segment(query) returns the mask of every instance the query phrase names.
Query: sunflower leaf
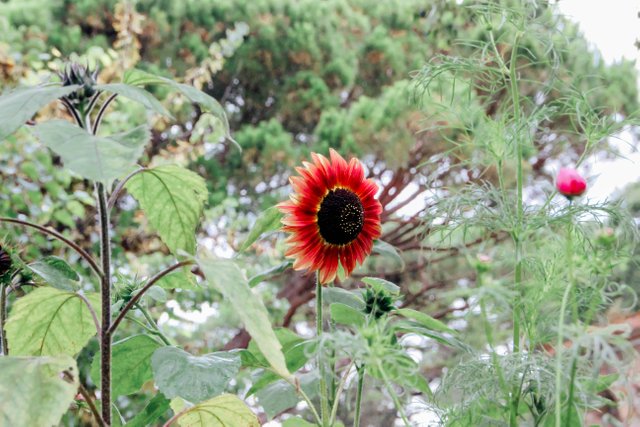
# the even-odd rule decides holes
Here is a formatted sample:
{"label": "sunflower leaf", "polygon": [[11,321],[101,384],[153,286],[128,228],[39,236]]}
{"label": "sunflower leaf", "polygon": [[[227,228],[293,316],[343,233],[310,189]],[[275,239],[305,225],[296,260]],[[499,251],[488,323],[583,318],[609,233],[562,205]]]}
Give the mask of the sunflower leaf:
{"label": "sunflower leaf", "polygon": [[155,75],[145,71],[135,69],[128,70],[125,74],[123,83],[134,86],[157,85],[161,85],[168,86],[180,92],[191,101],[199,105],[203,112],[212,114],[220,120],[224,130],[225,138],[234,144],[239,151],[243,151],[241,147],[231,136],[230,127],[226,113],[223,106],[214,98],[192,86],[175,82],[170,79]]}
{"label": "sunflower leaf", "polygon": [[[153,378],[151,363],[151,357],[157,349],[163,346],[152,338],[146,335],[136,335],[114,343],[112,349],[112,394],[114,397],[131,394],[137,392],[143,385],[147,381]],[[94,384],[100,384],[100,358],[95,356],[91,368],[91,377]]]}
{"label": "sunflower leaf", "polygon": [[48,284],[56,288],[67,291],[74,291],[79,289],[79,283],[80,277],[63,259],[53,256],[48,256],[27,265],[31,270],[43,279]]}
{"label": "sunflower leaf", "polygon": [[121,96],[129,99],[142,105],[147,109],[169,118],[173,118],[172,116],[158,100],[149,92],[139,87],[122,83],[113,83],[109,84],[103,84],[96,87],[97,89],[117,94]]}
{"label": "sunflower leaf", "polygon": [[222,293],[226,300],[231,304],[262,354],[277,373],[285,378],[290,376],[282,350],[282,346],[272,328],[268,312],[260,298],[253,293],[244,274],[233,261],[218,259],[199,259],[198,263],[210,285]]}
{"label": "sunflower leaf", "polygon": [[234,395],[228,394],[223,394],[198,404],[185,410],[185,402],[181,399],[173,399],[171,402],[172,409],[177,413],[184,411],[177,419],[178,424],[183,427],[259,427],[260,424],[256,416],[244,402]]}
{"label": "sunflower leaf", "polygon": [[150,138],[149,129],[145,126],[139,126],[127,132],[107,137],[94,136],[81,128],[63,120],[52,120],[36,125],[33,130],[40,141],[61,157],[66,167],[84,178],[99,182],[107,183],[126,174],[131,170],[142,153],[144,147]]}
{"label": "sunflower leaf", "polygon": [[264,234],[279,229],[281,226],[281,220],[283,216],[279,209],[275,206],[272,206],[261,213],[258,217],[253,227],[245,240],[239,249],[239,253],[246,250]]}
{"label": "sunflower leaf", "polygon": [[78,389],[78,369],[75,361],[71,356],[49,357],[18,357],[9,356],[0,358],[0,426],[56,426],[73,401]]}
{"label": "sunflower leaf", "polygon": [[177,254],[181,250],[194,255],[196,246],[195,232],[200,220],[207,197],[207,188],[203,179],[198,175],[186,169],[173,165],[166,165],[142,171],[129,180],[126,185],[126,189],[140,204],[148,219],[150,224],[158,233],[160,237],[173,253]]}
{"label": "sunflower leaf", "polygon": [[78,88],[78,84],[64,87],[58,86],[40,86],[15,89],[11,92],[4,94],[0,97],[0,140],[1,142],[17,130],[36,114],[40,109],[49,103],[57,99],[70,94]]}
{"label": "sunflower leaf", "polygon": [[[50,287],[41,287],[16,301],[12,309],[5,327],[10,353],[14,355],[54,356],[61,355],[75,356],[97,332],[93,318],[90,311],[80,297],[72,292],[66,292]],[[85,295],[100,318],[100,296],[95,293]]]}
{"label": "sunflower leaf", "polygon": [[181,397],[192,402],[199,402],[220,394],[224,392],[229,382],[239,371],[241,364],[240,355],[229,352],[216,352],[200,356],[194,356],[176,347],[163,347],[156,350],[151,359],[151,363],[153,370],[153,375],[157,386],[167,398]]}
{"label": "sunflower leaf", "polygon": [[143,411],[137,414],[133,419],[126,423],[125,427],[145,427],[154,425],[154,422],[164,415],[170,407],[170,400],[165,397],[162,393],[157,393],[149,402],[143,410]]}

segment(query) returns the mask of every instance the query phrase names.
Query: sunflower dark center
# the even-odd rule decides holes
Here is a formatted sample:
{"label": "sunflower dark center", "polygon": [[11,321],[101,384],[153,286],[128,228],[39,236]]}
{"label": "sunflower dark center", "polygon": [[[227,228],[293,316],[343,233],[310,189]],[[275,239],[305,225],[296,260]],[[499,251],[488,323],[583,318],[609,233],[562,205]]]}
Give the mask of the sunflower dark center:
{"label": "sunflower dark center", "polygon": [[362,230],[364,223],[364,209],[358,196],[349,190],[343,189],[336,189],[330,191],[324,198],[321,203],[317,216],[317,220],[320,234],[325,241],[331,244],[342,245],[353,242]]}

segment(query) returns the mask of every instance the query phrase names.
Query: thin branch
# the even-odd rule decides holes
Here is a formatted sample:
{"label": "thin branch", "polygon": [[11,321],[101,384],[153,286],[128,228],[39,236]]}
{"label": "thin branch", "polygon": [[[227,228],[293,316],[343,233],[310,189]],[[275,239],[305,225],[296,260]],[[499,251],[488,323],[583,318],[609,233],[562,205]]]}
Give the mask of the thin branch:
{"label": "thin branch", "polygon": [[101,91],[97,91],[91,99],[89,104],[87,108],[87,113],[85,114],[89,115],[93,109],[98,100],[100,96],[103,92]]}
{"label": "thin branch", "polygon": [[78,292],[78,293],[75,294],[84,302],[91,314],[96,328],[98,340],[100,343],[101,337],[101,327],[97,314],[95,310],[89,301],[84,294]]}
{"label": "thin branch", "polygon": [[168,427],[180,417],[191,410],[194,407],[188,407],[175,414],[165,423],[164,423],[162,427]]}
{"label": "thin branch", "polygon": [[115,205],[116,202],[125,186],[129,180],[139,173],[140,173],[148,169],[140,166],[140,168],[131,173],[119,182],[109,198],[107,204],[107,209],[112,209]]}
{"label": "thin branch", "polygon": [[161,279],[170,273],[182,267],[194,264],[194,261],[190,260],[182,261],[161,271],[151,278],[143,288],[133,296],[120,312],[115,320],[112,324],[109,330],[109,333],[113,334],[116,330],[118,326],[127,314],[147,291]]}
{"label": "thin branch", "polygon": [[70,114],[73,116],[76,123],[79,127],[84,128],[84,126],[81,118],[78,113],[78,112],[71,104],[67,99],[61,97],[61,101],[65,106]]}
{"label": "thin branch", "polygon": [[56,231],[30,222],[12,218],[0,217],[0,222],[16,224],[35,229],[43,233],[53,237],[64,243],[85,259],[97,275],[101,278],[103,277],[103,272],[94,259],[90,255],[74,242],[68,239]]}
{"label": "thin branch", "polygon": [[83,397],[85,401],[89,407],[96,421],[100,427],[104,427],[105,425],[104,421],[101,416],[95,405],[91,396],[84,386],[79,381],[79,387],[78,391]]}
{"label": "thin branch", "polygon": [[112,94],[109,98],[108,97],[102,105],[96,117],[92,130],[92,135],[96,135],[103,118],[104,114],[105,114],[108,107],[111,103],[117,96],[117,94]]}

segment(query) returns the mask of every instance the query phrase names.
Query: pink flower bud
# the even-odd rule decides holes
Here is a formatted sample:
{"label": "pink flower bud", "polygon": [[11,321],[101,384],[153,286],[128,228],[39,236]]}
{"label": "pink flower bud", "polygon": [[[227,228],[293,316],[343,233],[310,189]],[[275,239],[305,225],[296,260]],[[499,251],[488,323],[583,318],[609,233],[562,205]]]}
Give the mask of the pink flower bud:
{"label": "pink flower bud", "polygon": [[569,198],[582,195],[585,191],[587,185],[585,180],[574,168],[561,168],[556,179],[556,188],[561,194]]}

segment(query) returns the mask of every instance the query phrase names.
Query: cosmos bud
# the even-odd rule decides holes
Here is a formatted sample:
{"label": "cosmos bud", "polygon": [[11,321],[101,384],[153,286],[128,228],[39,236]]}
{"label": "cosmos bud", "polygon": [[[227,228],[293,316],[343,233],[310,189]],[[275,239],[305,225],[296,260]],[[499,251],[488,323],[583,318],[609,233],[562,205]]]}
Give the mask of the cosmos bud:
{"label": "cosmos bud", "polygon": [[558,191],[569,199],[573,197],[580,196],[585,192],[587,184],[584,178],[573,168],[561,168],[556,178],[556,187]]}

